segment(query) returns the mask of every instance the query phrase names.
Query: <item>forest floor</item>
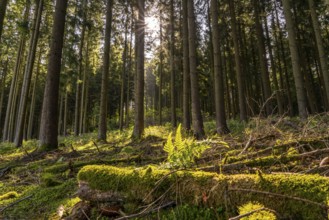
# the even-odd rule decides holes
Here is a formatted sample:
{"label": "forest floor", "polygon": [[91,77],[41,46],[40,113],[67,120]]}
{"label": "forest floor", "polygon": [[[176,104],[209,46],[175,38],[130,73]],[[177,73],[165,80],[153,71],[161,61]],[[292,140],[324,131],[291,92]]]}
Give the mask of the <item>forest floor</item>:
{"label": "forest floor", "polygon": [[[37,140],[25,141],[23,147],[18,149],[9,143],[0,143],[0,219],[60,219],[70,213],[74,205],[81,200],[77,195],[78,184],[77,175],[80,169],[87,165],[108,165],[118,167],[143,167],[151,164],[163,169],[168,167],[167,154],[163,149],[169,134],[173,129],[169,125],[165,126],[151,126],[146,128],[144,138],[139,141],[135,141],[130,138],[132,127],[123,131],[113,130],[108,133],[108,143],[97,143],[97,134],[92,133],[76,137],[60,137],[60,146],[58,150],[36,155],[32,153],[37,147]],[[203,153],[188,170],[202,170],[202,172],[215,172],[226,175],[264,173],[264,175],[271,174],[300,174],[321,176],[325,178],[329,175],[329,162],[324,159],[329,156],[329,113],[309,117],[305,122],[295,118],[279,118],[273,117],[265,119],[253,118],[247,123],[243,123],[232,120],[228,122],[232,134],[221,136],[215,134],[215,123],[211,121],[205,123],[207,139],[198,143],[205,143],[211,147]],[[189,212],[196,215],[191,219],[212,219],[208,213],[196,207],[195,213],[190,206]],[[192,217],[179,217],[179,213],[175,213],[175,209],[169,209],[164,219],[187,219]],[[84,219],[101,219],[101,215],[92,215]],[[324,197],[329,198],[329,191]],[[328,207],[328,199],[324,205]],[[152,219],[152,214],[148,217]]]}

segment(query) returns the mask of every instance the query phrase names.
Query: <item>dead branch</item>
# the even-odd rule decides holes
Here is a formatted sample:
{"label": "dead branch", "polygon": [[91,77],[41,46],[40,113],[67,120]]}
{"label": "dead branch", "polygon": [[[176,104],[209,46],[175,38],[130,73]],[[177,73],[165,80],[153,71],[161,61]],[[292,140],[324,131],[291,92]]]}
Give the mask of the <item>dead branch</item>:
{"label": "dead branch", "polygon": [[143,211],[139,213],[133,214],[128,216],[124,216],[116,219],[114,220],[122,220],[134,218],[141,217],[158,211],[162,209],[169,208],[169,207],[173,207],[177,204],[173,201],[172,201],[168,203],[155,208],[145,212],[146,211]]}
{"label": "dead branch", "polygon": [[316,202],[306,199],[298,197],[285,195],[280,194],[276,193],[271,193],[271,192],[255,190],[251,189],[235,188],[230,188],[227,190],[232,191],[239,191],[255,193],[263,194],[271,196],[279,197],[289,199],[300,201],[311,204],[318,206],[326,210],[328,210],[329,208],[329,206],[326,205],[321,203]]}
{"label": "dead branch", "polygon": [[262,210],[272,212],[277,216],[278,216],[278,213],[275,211],[274,210],[263,207],[258,209],[257,209],[241,215],[234,217],[228,219],[231,220],[238,220],[251,215],[257,212],[264,211]]}
{"label": "dead branch", "polygon": [[325,165],[323,166],[318,166],[300,173],[309,174],[319,174],[324,172],[328,170],[329,170],[329,165]]}
{"label": "dead branch", "polygon": [[9,166],[4,168],[0,171],[0,178],[1,178],[7,174],[12,168],[13,167]]}
{"label": "dead branch", "polygon": [[93,141],[92,141],[98,152],[98,153],[102,153],[101,152],[97,144]]}
{"label": "dead branch", "polygon": [[5,210],[23,201],[32,197],[34,195],[32,194],[30,195],[25,197],[21,199],[17,200],[16,201],[1,209],[0,208],[0,213],[1,213]]}
{"label": "dead branch", "polygon": [[326,157],[322,159],[319,165],[321,167],[322,167],[329,164],[329,157]]}
{"label": "dead branch", "polygon": [[241,155],[248,149],[252,142],[252,136],[251,134],[248,140],[248,141],[243,149],[238,155],[239,157]]}
{"label": "dead branch", "polygon": [[302,158],[306,157],[315,156],[322,155],[326,153],[329,153],[329,148],[324,148],[326,149],[320,149],[312,151],[297,155],[291,157],[298,158]]}

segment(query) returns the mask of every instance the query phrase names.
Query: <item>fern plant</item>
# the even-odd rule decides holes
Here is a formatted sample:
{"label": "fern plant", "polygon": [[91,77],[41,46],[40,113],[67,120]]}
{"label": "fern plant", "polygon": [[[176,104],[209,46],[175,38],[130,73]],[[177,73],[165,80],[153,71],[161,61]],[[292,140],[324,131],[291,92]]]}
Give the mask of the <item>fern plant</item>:
{"label": "fern plant", "polygon": [[164,151],[168,153],[167,162],[168,166],[174,168],[184,168],[193,166],[195,163],[195,159],[200,158],[202,154],[206,149],[210,148],[208,145],[204,144],[199,144],[193,139],[183,139],[182,134],[181,127],[181,123],[177,128],[174,142],[172,136],[174,134],[170,133],[168,136],[167,141],[164,147]]}

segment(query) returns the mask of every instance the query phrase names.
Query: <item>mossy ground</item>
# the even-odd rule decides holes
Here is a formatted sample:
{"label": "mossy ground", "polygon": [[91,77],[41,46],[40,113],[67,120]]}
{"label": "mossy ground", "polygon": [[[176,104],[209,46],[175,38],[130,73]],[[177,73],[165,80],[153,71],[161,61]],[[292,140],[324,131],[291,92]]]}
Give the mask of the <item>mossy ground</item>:
{"label": "mossy ground", "polygon": [[[110,131],[107,138],[108,143],[97,143],[97,133],[92,133],[77,137],[60,137],[61,144],[58,150],[35,156],[32,152],[37,148],[37,140],[25,142],[23,148],[18,149],[8,143],[0,143],[0,199],[0,210],[13,202],[31,195],[31,197],[20,202],[0,213],[0,219],[59,219],[58,212],[62,213],[69,212],[71,207],[80,200],[74,195],[78,186],[77,179],[77,174],[81,168],[87,165],[109,165],[122,168],[127,167],[135,168],[150,165],[163,169],[166,156],[163,147],[168,135],[174,129],[168,126],[151,126],[146,129],[144,138],[138,142],[130,139],[132,128],[121,131]],[[215,123],[211,121],[205,123],[206,132],[209,138],[204,141],[211,146],[197,162],[192,169],[202,167],[218,165],[219,167],[232,164],[243,164],[237,169],[219,169],[219,173],[229,176],[233,174],[254,174],[260,171],[265,174],[274,173],[316,173],[320,176],[328,176],[329,168],[318,169],[319,162],[327,155],[319,155],[302,158],[294,157],[299,154],[310,152],[315,150],[329,148],[329,115],[319,115],[309,118],[308,122],[289,118],[252,119],[249,123],[242,123],[232,120],[228,123],[232,132],[230,135],[222,136],[215,135]],[[161,211],[152,215],[166,219],[225,219],[225,206],[213,207],[186,205],[173,209]],[[306,181],[308,184],[293,186],[283,181],[280,186],[271,185],[278,188],[278,192],[282,192],[282,188],[293,188],[299,192],[298,196],[310,199],[315,198],[321,198],[329,196],[307,181],[308,177],[313,179],[313,176],[304,176],[299,181]],[[266,187],[277,182],[270,178],[266,178]],[[294,202],[288,201],[282,201],[288,206],[294,206]],[[244,153],[239,155],[249,141],[249,146]],[[252,197],[246,197],[245,203],[251,202]],[[229,148],[222,145],[223,140],[228,144]],[[238,215],[238,209],[231,211]],[[151,215],[142,217],[152,219]],[[148,184],[148,179],[145,179],[144,184]],[[1,176],[1,172],[6,170],[5,174]],[[307,215],[301,217],[308,220]],[[201,173],[206,176],[214,174],[205,174]],[[244,204],[236,204],[240,207]]]}

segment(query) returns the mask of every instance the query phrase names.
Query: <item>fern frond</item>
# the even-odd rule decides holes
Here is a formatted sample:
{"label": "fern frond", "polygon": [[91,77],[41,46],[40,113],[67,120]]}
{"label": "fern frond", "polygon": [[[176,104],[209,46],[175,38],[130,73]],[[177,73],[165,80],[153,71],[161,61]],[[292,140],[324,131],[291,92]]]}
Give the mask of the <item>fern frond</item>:
{"label": "fern frond", "polygon": [[180,151],[184,149],[185,144],[182,138],[181,125],[182,124],[179,124],[176,131],[175,142],[175,146],[178,151]]}
{"label": "fern frond", "polygon": [[171,132],[168,136],[167,141],[164,147],[164,151],[168,153],[168,157],[170,157],[174,152],[174,145],[172,139],[172,134]]}

